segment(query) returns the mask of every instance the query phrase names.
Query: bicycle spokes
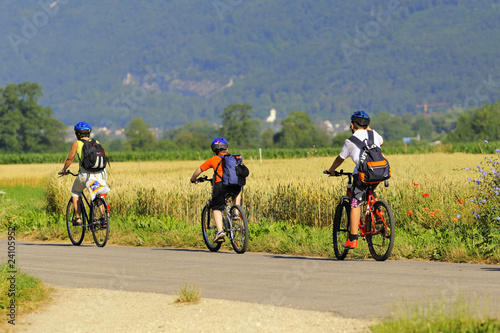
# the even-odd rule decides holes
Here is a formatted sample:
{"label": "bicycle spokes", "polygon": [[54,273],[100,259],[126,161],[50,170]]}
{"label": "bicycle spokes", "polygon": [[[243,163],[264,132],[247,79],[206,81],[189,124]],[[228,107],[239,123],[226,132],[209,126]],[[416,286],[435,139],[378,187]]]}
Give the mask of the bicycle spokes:
{"label": "bicycle spokes", "polygon": [[394,243],[394,231],[395,227],[394,220],[390,206],[384,201],[377,201],[373,206],[373,216],[375,219],[374,223],[368,225],[368,232],[366,237],[369,249],[371,254],[376,260],[381,261],[385,260],[390,256]]}

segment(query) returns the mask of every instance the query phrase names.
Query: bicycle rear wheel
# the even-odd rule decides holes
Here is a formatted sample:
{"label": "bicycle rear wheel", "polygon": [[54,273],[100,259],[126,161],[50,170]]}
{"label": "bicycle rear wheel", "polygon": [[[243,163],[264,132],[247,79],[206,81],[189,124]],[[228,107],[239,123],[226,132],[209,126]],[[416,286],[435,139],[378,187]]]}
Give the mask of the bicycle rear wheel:
{"label": "bicycle rear wheel", "polygon": [[201,222],[202,233],[204,241],[207,247],[211,252],[215,252],[219,250],[222,244],[221,242],[214,241],[217,231],[216,225],[214,220],[213,222],[212,210],[208,204],[203,207]]}
{"label": "bicycle rear wheel", "polygon": [[395,224],[392,211],[388,203],[384,201],[376,201],[372,208],[375,219],[375,230],[374,230],[371,221],[366,228],[368,233],[375,231],[374,234],[368,234],[366,238],[369,250],[373,258],[378,261],[385,261],[390,255],[394,245],[395,229]]}
{"label": "bicycle rear wheel", "polygon": [[342,200],[337,206],[335,212],[333,227],[333,246],[336,258],[339,260],[342,260],[346,257],[349,250],[343,246],[347,240],[349,236],[350,226],[350,207],[347,201]]}
{"label": "bicycle rear wheel", "polygon": [[235,252],[241,254],[245,253],[248,247],[249,237],[248,221],[242,207],[238,205],[231,206],[230,215],[232,222],[232,227],[230,231],[230,240],[233,248]]}
{"label": "bicycle rear wheel", "polygon": [[[73,199],[71,198],[68,203],[66,211],[66,222],[68,235],[72,244],[77,246],[81,244],[84,238],[85,233],[85,229],[83,226],[83,224],[79,226],[74,225],[73,222],[76,221],[76,213],[73,202]],[[83,211],[80,215],[83,216]]]}
{"label": "bicycle rear wheel", "polygon": [[99,247],[104,247],[108,241],[110,228],[109,213],[107,209],[107,204],[104,198],[96,197],[92,203],[93,207],[92,211],[91,224],[91,229],[93,237],[95,244]]}

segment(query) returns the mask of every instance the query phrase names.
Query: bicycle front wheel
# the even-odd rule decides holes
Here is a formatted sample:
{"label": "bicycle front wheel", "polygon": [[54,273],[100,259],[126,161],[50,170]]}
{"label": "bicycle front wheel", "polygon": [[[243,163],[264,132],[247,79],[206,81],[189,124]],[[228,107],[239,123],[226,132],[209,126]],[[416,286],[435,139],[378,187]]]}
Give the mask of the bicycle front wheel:
{"label": "bicycle front wheel", "polygon": [[99,247],[104,247],[108,241],[110,226],[109,213],[107,209],[107,204],[104,198],[98,197],[94,199],[93,204],[91,223],[91,229],[93,237],[95,244]]}
{"label": "bicycle front wheel", "polygon": [[344,247],[344,244],[347,240],[349,236],[350,226],[350,206],[348,202],[342,200],[337,206],[335,212],[333,227],[333,246],[336,258],[339,260],[344,260],[348,253],[348,249]]}
{"label": "bicycle front wheel", "polygon": [[[83,226],[83,224],[79,226],[73,225],[76,220],[76,213],[73,202],[73,199],[71,198],[68,203],[66,211],[66,222],[68,235],[72,244],[77,246],[81,244],[84,238],[85,233],[85,229]],[[81,216],[83,216],[83,212],[81,212]]]}
{"label": "bicycle front wheel", "polygon": [[201,222],[202,233],[204,241],[207,247],[211,252],[215,252],[219,250],[222,244],[222,243],[214,240],[217,233],[217,229],[212,217],[212,211],[210,208],[209,203],[203,207]]}
{"label": "bicycle front wheel", "polygon": [[390,255],[394,245],[395,229],[395,224],[392,211],[388,203],[384,201],[376,201],[372,208],[373,214],[375,218],[375,229],[373,228],[373,224],[370,222],[367,227],[368,234],[366,238],[369,250],[373,258],[378,261],[385,261]]}
{"label": "bicycle front wheel", "polygon": [[233,248],[236,253],[242,254],[246,252],[248,245],[249,240],[249,236],[248,221],[242,207],[238,205],[233,205],[230,210],[230,216],[232,220],[232,227],[230,230],[230,240]]}

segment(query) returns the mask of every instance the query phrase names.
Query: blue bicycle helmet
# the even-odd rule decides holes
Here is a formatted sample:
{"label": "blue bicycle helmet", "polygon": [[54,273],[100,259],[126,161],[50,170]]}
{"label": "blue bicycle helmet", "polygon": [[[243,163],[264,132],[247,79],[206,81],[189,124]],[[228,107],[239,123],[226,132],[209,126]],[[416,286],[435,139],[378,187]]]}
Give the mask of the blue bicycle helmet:
{"label": "blue bicycle helmet", "polygon": [[368,126],[370,123],[370,116],[365,112],[361,110],[357,110],[359,111],[355,111],[351,116],[351,122],[355,122],[359,124],[361,126]]}
{"label": "blue bicycle helmet", "polygon": [[213,140],[211,144],[211,148],[213,152],[218,153],[219,151],[228,149],[228,142],[222,137],[218,137]]}
{"label": "blue bicycle helmet", "polygon": [[84,122],[79,122],[74,126],[74,130],[75,132],[84,133],[90,133],[92,129],[90,125],[88,123]]}

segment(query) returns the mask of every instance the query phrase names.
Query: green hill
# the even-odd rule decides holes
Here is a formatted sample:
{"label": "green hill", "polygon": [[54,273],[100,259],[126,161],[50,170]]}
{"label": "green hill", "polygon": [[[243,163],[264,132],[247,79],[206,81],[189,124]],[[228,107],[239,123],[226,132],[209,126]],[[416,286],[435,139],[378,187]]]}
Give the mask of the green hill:
{"label": "green hill", "polygon": [[354,109],[362,108],[374,113],[385,111],[396,114],[424,112],[416,104],[448,102],[448,106],[491,103],[500,97],[500,63],[498,59],[500,40],[500,0],[396,0],[347,2],[320,0],[286,0],[136,1],[75,1],[49,0],[29,3],[7,0],[0,15],[0,28],[4,36],[0,43],[0,59],[2,66],[0,86],[26,81],[39,82],[45,94],[40,103],[53,108],[55,117],[69,125],[84,119],[94,124],[118,128],[140,115],[147,122],[164,129],[203,117],[219,123],[218,116],[228,104],[245,103],[253,106],[257,116],[264,119],[273,107],[282,119],[292,110],[306,111],[314,119],[341,121]]}

